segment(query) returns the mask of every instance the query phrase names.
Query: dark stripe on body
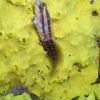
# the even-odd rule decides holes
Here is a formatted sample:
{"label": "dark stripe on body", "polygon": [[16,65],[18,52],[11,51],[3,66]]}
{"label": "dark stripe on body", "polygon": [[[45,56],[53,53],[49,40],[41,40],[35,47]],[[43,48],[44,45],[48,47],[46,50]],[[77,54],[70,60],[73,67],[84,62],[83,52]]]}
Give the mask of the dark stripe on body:
{"label": "dark stripe on body", "polygon": [[[48,25],[46,27],[44,20],[45,17],[43,15],[43,10],[46,5],[47,4],[43,3],[38,7],[40,7],[40,11],[42,18],[41,16],[42,20],[41,18],[42,22],[42,26],[44,27],[42,27],[44,35],[45,40],[49,39],[47,38],[48,37],[46,36],[51,37],[51,31],[50,18],[49,14],[47,10],[48,9],[44,9],[46,10],[45,14],[46,12],[47,20],[46,18],[47,22],[46,24]],[[45,27],[49,28],[48,29],[48,32],[45,31]]]}
{"label": "dark stripe on body", "polygon": [[42,22],[43,35],[46,36],[44,35],[45,33],[44,26],[44,22],[43,13],[43,9],[42,5],[39,6],[41,17],[40,21],[41,20],[40,24]]}
{"label": "dark stripe on body", "polygon": [[47,52],[51,58],[54,62],[57,60],[57,52],[55,46],[55,45],[52,39],[44,42],[43,43],[43,44]]}

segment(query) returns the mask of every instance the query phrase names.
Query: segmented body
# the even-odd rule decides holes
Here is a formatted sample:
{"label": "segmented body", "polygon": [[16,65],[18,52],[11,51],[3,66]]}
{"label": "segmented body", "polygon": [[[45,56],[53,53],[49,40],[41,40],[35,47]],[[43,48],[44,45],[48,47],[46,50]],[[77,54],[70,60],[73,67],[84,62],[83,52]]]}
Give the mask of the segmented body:
{"label": "segmented body", "polygon": [[35,5],[35,17],[33,21],[34,25],[35,24],[40,37],[40,39],[44,47],[47,51],[53,61],[55,61],[57,58],[57,54],[54,42],[52,39],[51,28],[51,22],[49,13],[47,9],[47,5],[40,0],[36,0]]}

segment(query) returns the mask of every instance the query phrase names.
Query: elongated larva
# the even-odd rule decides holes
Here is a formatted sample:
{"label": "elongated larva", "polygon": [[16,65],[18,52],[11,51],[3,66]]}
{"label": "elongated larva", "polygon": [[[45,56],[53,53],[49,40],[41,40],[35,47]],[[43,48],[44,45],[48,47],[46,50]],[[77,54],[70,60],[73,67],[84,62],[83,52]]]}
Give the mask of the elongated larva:
{"label": "elongated larva", "polygon": [[36,0],[35,3],[35,16],[33,21],[32,21],[35,25],[39,34],[40,39],[43,45],[50,57],[54,64],[57,59],[57,53],[56,48],[54,42],[52,38],[51,29],[51,22],[49,13],[47,9],[47,5],[43,2],[40,0]]}

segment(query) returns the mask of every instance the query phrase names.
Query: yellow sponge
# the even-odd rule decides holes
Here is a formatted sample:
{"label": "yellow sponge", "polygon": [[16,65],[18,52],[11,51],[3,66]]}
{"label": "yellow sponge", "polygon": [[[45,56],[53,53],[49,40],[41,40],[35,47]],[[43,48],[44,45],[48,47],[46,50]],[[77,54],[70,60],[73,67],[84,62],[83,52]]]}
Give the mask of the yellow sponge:
{"label": "yellow sponge", "polygon": [[[55,72],[52,73],[52,65],[46,51],[44,49],[39,40],[38,33],[33,25],[32,26],[31,19],[34,14],[34,4],[35,0],[1,0],[0,3],[0,90],[1,94],[4,90],[10,89],[9,88],[17,85],[18,84],[22,84],[26,86],[33,93],[38,96],[40,100],[74,100],[75,96],[79,100],[92,100],[96,100],[96,98],[100,99],[100,84],[90,84],[96,81],[98,73],[98,62],[99,50],[96,41],[95,35],[100,36],[100,0],[95,0],[93,4],[88,0],[42,0],[47,4],[49,12],[51,17],[52,25],[52,32],[53,38],[55,42],[59,48],[58,48],[60,52],[59,61]],[[96,14],[92,13],[96,10]],[[25,100],[24,99],[19,100]],[[8,100],[10,99],[5,99]]]}

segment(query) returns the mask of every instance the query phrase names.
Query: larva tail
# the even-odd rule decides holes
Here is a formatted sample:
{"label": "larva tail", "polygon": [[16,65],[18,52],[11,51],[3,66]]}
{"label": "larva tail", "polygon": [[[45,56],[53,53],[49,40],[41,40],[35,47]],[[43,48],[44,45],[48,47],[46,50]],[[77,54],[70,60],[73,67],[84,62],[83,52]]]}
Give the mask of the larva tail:
{"label": "larva tail", "polygon": [[54,42],[51,38],[50,40],[43,42],[43,44],[47,52],[50,57],[54,67],[55,66],[56,66],[58,58],[58,55],[56,47]]}

